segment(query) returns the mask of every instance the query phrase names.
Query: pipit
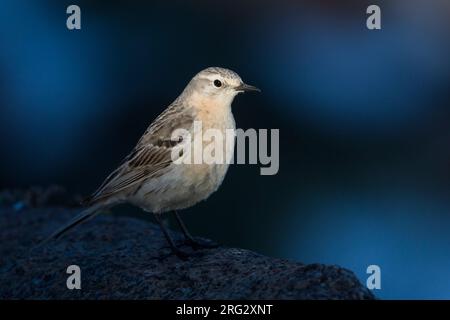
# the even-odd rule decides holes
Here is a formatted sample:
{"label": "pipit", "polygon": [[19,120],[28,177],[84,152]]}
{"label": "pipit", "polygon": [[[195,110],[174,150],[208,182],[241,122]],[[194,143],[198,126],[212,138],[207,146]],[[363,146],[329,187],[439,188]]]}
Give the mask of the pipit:
{"label": "pipit", "polygon": [[[47,240],[58,238],[74,227],[92,218],[103,209],[125,202],[138,206],[145,211],[153,214],[173,252],[181,258],[188,257],[186,253],[177,247],[161,219],[162,213],[173,212],[185,238],[186,243],[195,248],[209,245],[191,236],[176,210],[188,208],[207,198],[220,187],[228,169],[228,160],[221,163],[176,163],[172,152],[185,142],[186,136],[174,136],[173,131],[182,129],[193,135],[187,135],[187,139],[195,140],[194,123],[200,121],[204,130],[213,129],[223,132],[235,129],[235,122],[231,109],[231,103],[238,93],[249,91],[260,91],[256,87],[245,84],[237,73],[227,69],[211,66],[195,75],[175,101],[152,122],[130,154],[126,157],[120,166],[110,174],[99,188],[84,202],[87,208],[66,225],[52,234]],[[234,137],[231,143],[224,143],[227,158],[232,157],[234,150]],[[178,159],[188,156],[182,152],[176,152]]]}

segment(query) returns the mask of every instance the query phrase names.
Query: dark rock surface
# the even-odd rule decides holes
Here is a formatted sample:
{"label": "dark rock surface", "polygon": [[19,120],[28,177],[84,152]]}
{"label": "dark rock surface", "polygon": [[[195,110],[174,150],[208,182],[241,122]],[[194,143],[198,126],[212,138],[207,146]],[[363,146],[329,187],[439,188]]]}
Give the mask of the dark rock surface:
{"label": "dark rock surface", "polygon": [[57,185],[52,185],[48,187],[35,186],[25,189],[6,189],[0,191],[0,207],[6,207],[10,206],[19,211],[26,208],[34,208],[46,206],[78,207],[83,198],[79,195],[74,195],[68,192],[64,187]]}
{"label": "dark rock surface", "polygon": [[[183,261],[170,254],[162,235],[157,226],[145,221],[107,214],[100,215],[56,242],[51,242],[47,246],[31,250],[36,243],[77,213],[76,209],[56,207],[43,207],[18,209],[13,206],[2,206],[0,210],[0,299],[190,299],[374,299],[373,295],[359,282],[352,272],[339,267],[318,264],[306,265],[297,262],[268,257],[243,249],[222,247],[197,251],[195,256]],[[67,275],[66,270],[69,265],[78,265],[81,269],[81,290],[68,290],[66,286]],[[174,236],[180,240],[180,235],[174,232]]]}

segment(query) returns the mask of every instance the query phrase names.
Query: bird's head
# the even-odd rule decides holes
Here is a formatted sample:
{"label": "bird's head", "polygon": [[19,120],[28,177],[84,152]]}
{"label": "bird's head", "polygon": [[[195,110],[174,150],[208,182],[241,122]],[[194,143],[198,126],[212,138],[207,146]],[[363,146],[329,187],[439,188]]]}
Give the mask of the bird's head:
{"label": "bird's head", "polygon": [[235,96],[239,93],[250,91],[260,91],[258,88],[244,83],[239,75],[233,71],[228,69],[216,67],[210,67],[199,72],[191,81],[189,85],[191,91],[196,95],[202,96],[206,99],[219,103],[230,104]]}

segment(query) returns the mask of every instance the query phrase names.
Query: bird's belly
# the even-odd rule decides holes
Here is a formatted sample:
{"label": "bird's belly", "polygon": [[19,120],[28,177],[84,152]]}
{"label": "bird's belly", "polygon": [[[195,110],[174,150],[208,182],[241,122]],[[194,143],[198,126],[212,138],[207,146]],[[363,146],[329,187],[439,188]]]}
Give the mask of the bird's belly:
{"label": "bird's belly", "polygon": [[192,164],[190,165],[175,165],[169,173],[156,179],[152,179],[144,183],[134,196],[130,198],[130,202],[149,212],[158,213],[187,208],[194,205],[199,202],[206,199],[219,188],[226,174],[228,168],[228,164]]}
{"label": "bird's belly", "polygon": [[[224,140],[222,145],[224,153],[222,161],[213,163],[204,161],[200,164],[173,163],[167,168],[167,172],[161,175],[157,178],[150,179],[144,183],[134,196],[130,198],[130,202],[149,212],[158,213],[187,208],[194,205],[199,202],[206,199],[219,188],[227,172],[229,166],[230,160],[233,156],[235,140],[233,135],[228,143]],[[225,132],[226,129],[235,129],[234,120],[231,114],[227,120],[222,122],[220,126],[215,124],[211,127],[220,129],[223,133],[223,137],[227,139]],[[203,144],[204,148],[208,143]]]}

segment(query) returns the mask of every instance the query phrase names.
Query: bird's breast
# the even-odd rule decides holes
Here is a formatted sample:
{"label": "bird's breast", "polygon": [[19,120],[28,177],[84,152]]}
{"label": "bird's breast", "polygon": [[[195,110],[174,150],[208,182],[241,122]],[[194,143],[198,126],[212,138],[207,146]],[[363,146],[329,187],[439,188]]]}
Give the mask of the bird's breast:
{"label": "bird's breast", "polygon": [[196,182],[193,188],[197,193],[202,194],[205,198],[218,189],[222,182],[227,172],[230,162],[234,155],[235,137],[235,121],[231,111],[231,107],[216,109],[203,109],[197,112],[196,121],[200,121],[202,126],[202,130],[194,135],[193,139],[197,141],[202,140],[202,152],[203,156],[201,164],[194,164],[186,167],[188,174],[192,180]]}
{"label": "bird's breast", "polygon": [[[201,121],[202,131],[195,133],[191,130],[192,140],[200,139],[202,147],[203,157],[199,163],[195,163],[193,157],[194,150],[191,151],[191,158],[189,164],[183,162],[179,164],[172,164],[166,174],[156,179],[150,179],[143,187],[135,198],[140,201],[138,205],[149,211],[156,212],[163,212],[190,207],[198,202],[206,199],[220,187],[227,172],[230,161],[233,157],[235,141],[235,122],[230,110],[228,113],[217,114],[213,115],[208,112],[197,114],[195,121]],[[213,163],[208,163],[205,158],[210,151],[222,153],[224,157]],[[208,133],[208,129],[214,129],[216,133],[220,133],[220,136],[209,140]],[[190,146],[195,148],[195,142]],[[221,141],[213,141],[217,138]],[[212,150],[218,147],[220,150]]]}

